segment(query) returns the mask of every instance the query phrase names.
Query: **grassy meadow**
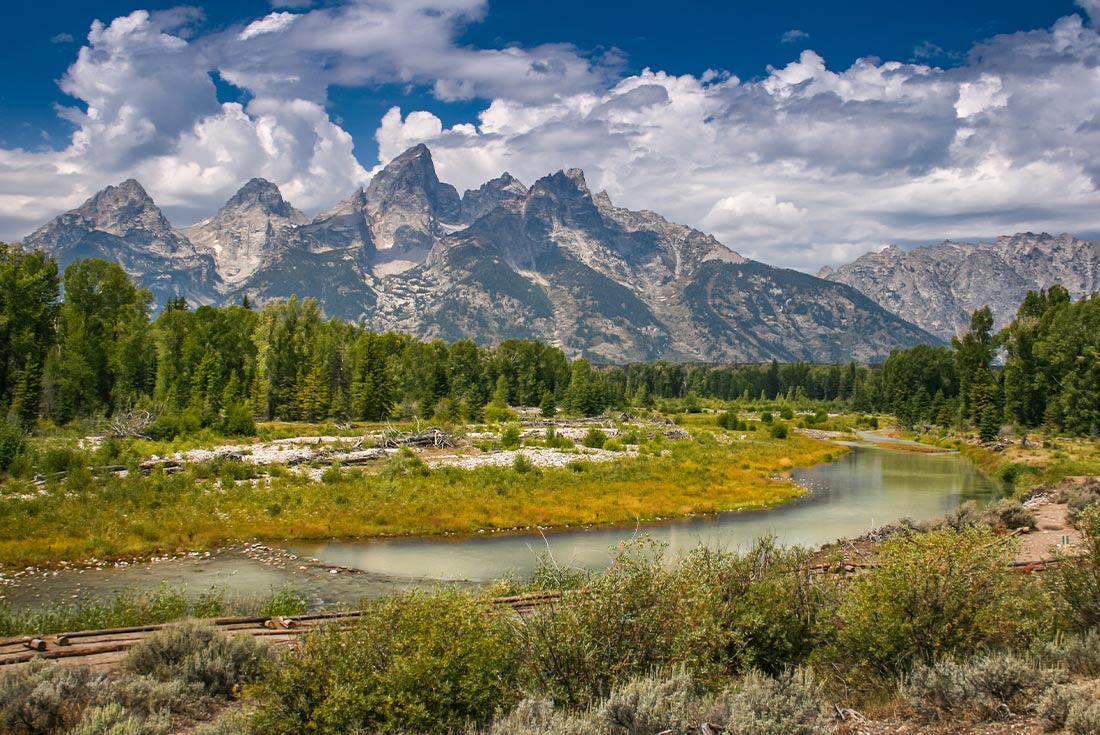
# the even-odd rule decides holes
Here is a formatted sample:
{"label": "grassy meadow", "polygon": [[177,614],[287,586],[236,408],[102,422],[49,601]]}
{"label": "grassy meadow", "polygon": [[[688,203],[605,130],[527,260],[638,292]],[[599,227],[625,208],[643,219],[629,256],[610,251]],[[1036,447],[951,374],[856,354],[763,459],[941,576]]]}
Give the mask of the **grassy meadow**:
{"label": "grassy meadow", "polygon": [[[144,475],[136,466],[147,457],[205,445],[193,437],[175,445],[137,440],[114,441],[91,452],[78,449],[75,436],[38,438],[38,466],[68,473],[37,485],[29,479],[9,479],[0,489],[0,561],[7,565],[46,564],[67,560],[139,556],[183,549],[200,550],[251,539],[266,541],[405,535],[473,534],[481,530],[595,524],[623,524],[732,509],[762,508],[787,501],[803,492],[790,483],[775,479],[795,467],[811,466],[844,452],[844,448],[793,433],[778,439],[757,422],[757,430],[727,431],[718,427],[713,414],[695,414],[683,419],[691,439],[669,439],[661,435],[635,437],[620,459],[610,462],[587,462],[582,454],[565,466],[541,468],[519,461],[508,467],[428,468],[417,454],[403,453],[363,468],[328,468],[317,481],[281,465],[258,466],[231,459],[190,462],[173,475],[158,469]],[[328,427],[280,425],[260,428],[260,434],[271,438],[318,433]],[[110,464],[130,466],[127,476],[87,468]]]}

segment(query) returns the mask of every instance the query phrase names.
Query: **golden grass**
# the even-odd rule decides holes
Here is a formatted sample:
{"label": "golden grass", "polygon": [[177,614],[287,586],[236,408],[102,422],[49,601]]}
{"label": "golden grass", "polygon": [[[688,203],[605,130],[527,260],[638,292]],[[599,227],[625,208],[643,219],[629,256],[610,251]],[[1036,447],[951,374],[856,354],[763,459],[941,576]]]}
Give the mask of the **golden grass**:
{"label": "golden grass", "polygon": [[511,468],[443,469],[396,478],[352,470],[333,483],[314,482],[297,475],[278,473],[268,481],[219,481],[213,468],[168,475],[113,477],[73,489],[59,483],[48,495],[29,501],[0,501],[0,559],[5,565],[138,556],[183,549],[207,549],[254,538],[268,541],[406,535],[469,534],[483,530],[535,526],[571,526],[630,523],[741,508],[761,508],[781,503],[803,493],[793,483],[771,479],[796,467],[810,466],[842,454],[845,448],[793,434],[784,441],[751,431],[745,441],[719,442],[710,429],[693,427],[694,439],[668,442],[663,456],[644,456],[608,463],[577,462],[573,467],[520,473]]}

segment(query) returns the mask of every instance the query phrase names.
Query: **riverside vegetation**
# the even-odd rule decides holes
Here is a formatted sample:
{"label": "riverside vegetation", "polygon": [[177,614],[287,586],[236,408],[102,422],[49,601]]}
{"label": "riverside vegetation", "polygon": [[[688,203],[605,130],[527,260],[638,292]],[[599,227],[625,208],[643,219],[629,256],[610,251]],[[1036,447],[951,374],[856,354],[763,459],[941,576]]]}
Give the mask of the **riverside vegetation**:
{"label": "riverside vegetation", "polygon": [[[1100,492],[1079,516],[1085,552],[1044,575],[1016,575],[1004,563],[1013,539],[996,534],[978,514],[962,514],[926,527],[898,527],[878,546],[874,568],[853,578],[817,572],[807,550],[781,548],[765,538],[741,555],[701,548],[674,563],[645,540],[624,546],[606,571],[588,575],[547,562],[524,584],[505,582],[479,593],[446,588],[409,592],[365,603],[368,614],[361,624],[312,632],[295,648],[276,655],[247,641],[219,639],[219,634],[192,624],[166,630],[134,652],[112,677],[42,662],[0,675],[0,726],[13,733],[168,733],[185,724],[207,734],[388,733],[688,733],[720,731],[750,735],[839,732],[877,711],[965,733],[968,723],[999,722],[1078,735],[1092,735],[1100,718],[1100,639],[1094,605],[1100,588]],[[531,589],[562,591],[562,599],[519,616],[492,606],[491,596]]]}

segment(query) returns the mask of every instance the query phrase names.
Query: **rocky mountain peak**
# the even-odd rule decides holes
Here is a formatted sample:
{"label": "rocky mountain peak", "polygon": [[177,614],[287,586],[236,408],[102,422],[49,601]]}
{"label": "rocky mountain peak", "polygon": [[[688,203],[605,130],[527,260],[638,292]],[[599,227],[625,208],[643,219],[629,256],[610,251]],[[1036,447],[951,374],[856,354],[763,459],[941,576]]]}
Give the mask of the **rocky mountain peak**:
{"label": "rocky mountain peak", "polygon": [[369,216],[374,242],[379,249],[398,248],[404,250],[430,248],[433,238],[463,223],[461,199],[454,187],[439,181],[430,152],[425,145],[418,145],[406,151],[388,164],[372,179],[366,191],[366,208]]}
{"label": "rocky mountain peak", "polygon": [[251,179],[238,190],[222,208],[223,212],[235,210],[257,210],[265,215],[284,219],[297,223],[307,221],[306,217],[287,202],[283,197],[278,187],[273,183],[265,179],[256,177]]}
{"label": "rocky mountain peak", "polygon": [[119,236],[123,236],[134,230],[141,230],[157,234],[169,232],[171,227],[155,203],[140,183],[134,179],[128,179],[116,186],[109,186],[97,193],[72,213],[93,229]]}
{"label": "rocky mountain peak", "polygon": [[528,191],[525,185],[509,173],[505,171],[501,176],[487,182],[476,190],[468,190],[463,194],[462,203],[465,221],[472,223],[499,206],[507,206],[519,203],[526,195]]}

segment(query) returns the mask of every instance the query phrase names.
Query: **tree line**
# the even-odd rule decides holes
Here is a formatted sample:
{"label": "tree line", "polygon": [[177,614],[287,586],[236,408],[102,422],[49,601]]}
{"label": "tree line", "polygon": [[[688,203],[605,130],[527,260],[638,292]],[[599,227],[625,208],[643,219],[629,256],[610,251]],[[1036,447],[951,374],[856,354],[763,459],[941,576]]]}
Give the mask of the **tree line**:
{"label": "tree line", "polygon": [[562,350],[535,340],[510,339],[489,348],[464,339],[450,344],[389,332],[380,334],[340,319],[326,318],[316,300],[291,298],[254,309],[250,304],[190,307],[183,298],[170,299],[154,317],[152,295],[132,282],[118,265],[97,259],[76,260],[62,272],[47,254],[0,243],[0,414],[25,429],[41,418],[57,423],[139,409],[155,412],[166,437],[203,427],[248,431],[252,420],[375,420],[415,416],[443,421],[498,420],[507,406],[537,406],[550,416],[560,407],[572,414],[597,415],[610,407],[653,406],[658,401],[678,400],[678,410],[698,410],[699,401],[828,401],[861,412],[893,412],[906,425],[975,425],[989,436],[1006,421],[1031,429],[1042,425],[1075,434],[1097,433],[1100,424],[1100,296],[1073,301],[1062,286],[1028,294],[1011,324],[996,334],[988,307],[974,312],[968,331],[949,346],[922,345],[892,352],[882,365],[793,363],[721,365],[659,361],[626,365],[594,365],[582,358],[569,361]]}

